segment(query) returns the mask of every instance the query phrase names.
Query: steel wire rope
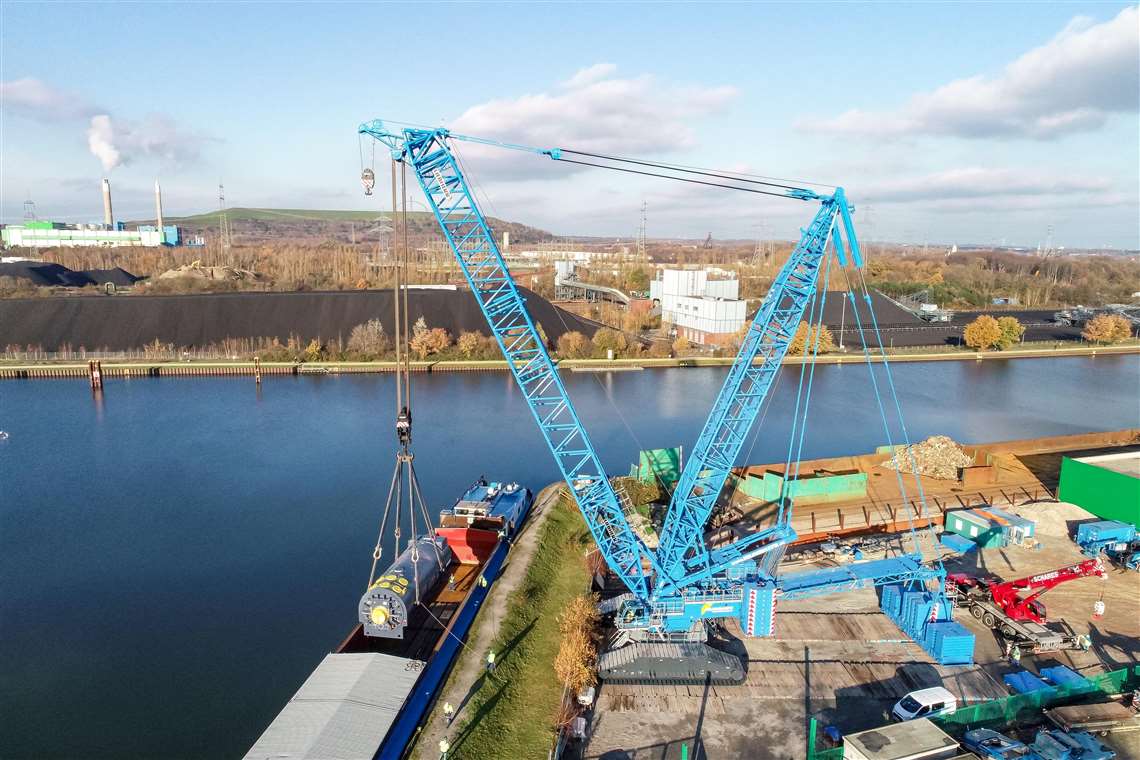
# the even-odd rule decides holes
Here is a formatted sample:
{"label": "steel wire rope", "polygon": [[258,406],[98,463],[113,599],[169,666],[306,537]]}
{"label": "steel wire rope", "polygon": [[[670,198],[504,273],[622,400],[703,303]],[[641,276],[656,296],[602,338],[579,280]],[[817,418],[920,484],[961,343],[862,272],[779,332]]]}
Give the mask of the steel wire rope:
{"label": "steel wire rope", "polygon": [[[425,525],[430,527],[431,523],[430,514],[420,488],[418,478],[415,472],[413,463],[409,461],[409,468],[411,472],[412,482],[421,512],[421,515],[425,522]],[[438,568],[442,571],[445,567],[442,562],[440,554],[436,552],[436,563]]]}
{"label": "steel wire rope", "polygon": [[[791,498],[789,493],[792,489],[789,484],[798,478],[803,436],[806,429],[806,417],[811,388],[811,380],[814,376],[814,355],[811,361],[807,361],[811,325],[816,321],[815,312],[818,307],[822,320],[822,307],[821,300],[817,295],[808,306],[808,328],[805,333],[803,351],[804,356],[800,366],[800,373],[793,412],[792,424],[785,463],[783,484],[781,484],[780,505],[778,511],[778,522],[783,522],[786,511],[789,524],[793,506],[787,505]],[[822,246],[826,260],[827,273],[829,277],[830,259],[828,252],[828,245],[834,233],[834,218],[831,219]],[[804,396],[805,384],[809,362],[811,366],[812,378],[808,379],[806,389],[807,397]],[[794,460],[792,452],[795,446],[798,430],[800,445]],[[795,475],[791,474],[793,461],[795,461]],[[794,340],[795,333],[788,340]],[[796,325],[796,333],[800,327]],[[801,414],[801,399],[803,410]]]}
{"label": "steel wire rope", "polygon": [[[936,538],[931,524],[925,492],[919,475],[917,463],[895,384],[884,346],[876,315],[871,305],[871,296],[863,271],[859,269],[858,274],[864,296],[877,340],[884,370],[905,447],[919,499],[922,518],[926,520],[925,528],[933,542]],[[936,555],[935,557],[940,569],[945,570],[940,556]],[[934,547],[932,542],[932,552]]]}
{"label": "steel wire rope", "polygon": [[401,352],[403,341],[400,317],[400,295],[399,242],[399,224],[397,218],[398,209],[397,200],[398,193],[396,160],[392,158],[391,165],[392,225],[392,254],[395,258],[393,269],[396,279],[393,291],[394,313],[394,323],[393,327],[395,338],[394,342],[396,365],[396,413],[398,418],[403,406],[402,399],[402,381],[400,373],[401,365]]}
{"label": "steel wire rope", "polygon": [[[624,162],[638,163],[681,171],[710,174],[710,176],[752,177],[762,180],[770,180],[767,184],[787,182],[835,189],[836,185],[822,182],[778,177],[747,172],[742,172],[669,162],[650,162],[639,159],[601,154],[569,148],[544,149],[498,140],[476,137],[452,132],[448,130],[447,137],[454,140],[482,144],[505,149],[525,151],[548,156],[555,160],[563,160],[551,155],[556,151],[560,153],[571,153]],[[384,119],[384,123],[423,130],[433,131],[446,128],[438,126]]]}
{"label": "steel wire rope", "polygon": [[409,275],[408,263],[410,258],[409,253],[407,211],[407,162],[401,161],[401,225],[402,229],[401,242],[402,273],[403,339],[406,343],[404,350],[404,380],[405,406],[408,411],[410,425],[412,414],[412,392],[410,374],[410,359],[412,335],[409,326],[409,307],[408,303]]}
{"label": "steel wire rope", "polygon": [[[906,503],[907,491],[899,465],[898,453],[895,449],[888,418],[884,406],[870,351],[862,325],[862,318],[859,313],[854,291],[849,273],[844,269],[844,275],[847,287],[847,297],[851,303],[862,346],[862,352],[869,371],[872,388],[879,411],[888,447],[895,462],[896,479],[907,513],[908,526],[914,548],[921,556],[922,552],[913,518],[912,511]],[[873,311],[871,304],[867,302],[869,311]]]}
{"label": "steel wire rope", "polygon": [[[826,257],[822,295],[814,299],[818,304],[818,312],[814,318],[809,318],[808,329],[805,335],[805,360],[807,352],[807,343],[814,325],[814,336],[812,340],[812,352],[805,396],[796,453],[794,482],[798,481],[802,464],[802,452],[806,431],[809,407],[823,326],[822,322],[827,298],[827,289],[829,285],[832,256],[828,255],[828,241],[825,241],[823,248]],[[833,220],[829,235],[833,254],[835,244],[833,236],[837,234]],[[791,510],[795,506],[789,507],[788,520],[790,524]]]}
{"label": "steel wire rope", "polygon": [[[591,162],[560,158],[559,162],[605,169],[644,176],[647,176],[714,187],[782,198],[795,198],[785,193],[741,187],[695,179],[679,177],[627,168],[603,165]],[[726,178],[735,181],[747,181],[734,178]]]}
{"label": "steel wire rope", "polygon": [[368,583],[366,590],[371,587],[375,579],[375,573],[377,565],[382,553],[382,542],[386,529],[387,520],[391,510],[392,497],[396,486],[396,480],[400,472],[400,467],[398,459],[397,466],[394,470],[378,534],[377,541],[373,554],[373,559]]}
{"label": "steel wire rope", "polygon": [[[798,190],[803,189],[797,185],[783,184],[785,182],[792,182],[797,180],[782,180],[778,178],[768,178],[761,175],[754,175],[718,170],[706,169],[691,166],[608,155],[570,149],[562,148],[559,153],[569,153],[604,160],[613,161],[697,175],[780,188],[787,190]],[[801,184],[812,184],[822,187],[834,188],[834,185],[826,185],[819,183],[801,182]],[[565,160],[560,157],[554,160],[560,161]]]}

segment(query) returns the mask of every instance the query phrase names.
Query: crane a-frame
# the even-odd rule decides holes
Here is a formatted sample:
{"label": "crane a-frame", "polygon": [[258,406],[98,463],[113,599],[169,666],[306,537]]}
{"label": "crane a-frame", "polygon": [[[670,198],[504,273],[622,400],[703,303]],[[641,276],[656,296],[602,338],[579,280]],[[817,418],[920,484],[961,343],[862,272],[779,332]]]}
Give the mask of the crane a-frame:
{"label": "crane a-frame", "polygon": [[[884,583],[942,581],[943,571],[924,566],[918,553],[831,570],[776,577],[776,566],[794,534],[783,498],[776,524],[712,551],[705,542],[705,526],[769,392],[794,335],[816,295],[821,268],[832,251],[841,267],[863,265],[849,205],[842,187],[826,193],[782,182],[736,176],[561,148],[540,149],[455,134],[443,128],[393,127],[374,119],[357,129],[388,146],[393,159],[411,168],[504,355],[533,416],[607,564],[629,590],[614,607],[621,641],[633,644],[599,665],[603,677],[690,680],[736,680],[744,674],[738,661],[705,645],[707,621],[735,617],[746,635],[770,635],[776,597],[797,598]],[[818,203],[819,208],[758,309],[671,498],[656,551],[649,549],[632,529],[622,499],[611,484],[497,246],[451,144],[452,139],[530,152],[556,160]],[[363,177],[367,189],[375,174],[367,168]]]}

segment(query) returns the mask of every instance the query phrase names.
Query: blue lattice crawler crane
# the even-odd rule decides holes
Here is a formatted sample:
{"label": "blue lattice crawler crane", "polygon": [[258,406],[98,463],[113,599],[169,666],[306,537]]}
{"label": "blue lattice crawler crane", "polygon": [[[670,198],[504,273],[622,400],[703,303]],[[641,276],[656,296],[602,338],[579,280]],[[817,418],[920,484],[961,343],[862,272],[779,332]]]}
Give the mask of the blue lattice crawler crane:
{"label": "blue lattice crawler crane", "polygon": [[[720,494],[767,397],[800,323],[821,318],[828,290],[816,288],[828,275],[833,260],[843,269],[862,267],[862,259],[845,193],[839,186],[825,193],[783,182],[560,148],[540,149],[454,134],[444,128],[392,128],[378,120],[362,124],[358,131],[388,146],[393,160],[410,169],[454,254],[573,498],[608,566],[629,591],[609,604],[617,630],[612,649],[598,660],[602,679],[676,683],[733,682],[743,679],[743,665],[736,657],[707,645],[710,624],[735,619],[747,636],[771,636],[777,598],[801,598],[890,583],[929,589],[941,595],[945,571],[925,565],[919,553],[821,571],[778,577],[777,566],[795,534],[790,525],[790,503],[782,498],[776,523],[717,549],[708,546],[704,530]],[[633,505],[612,486],[497,246],[452,146],[456,140],[533,153],[554,160],[815,203],[819,208],[758,309],[673,494],[661,527],[659,547],[651,551],[633,530],[627,516]],[[811,383],[796,408],[800,450]],[[376,173],[370,167],[361,172],[367,193]]]}

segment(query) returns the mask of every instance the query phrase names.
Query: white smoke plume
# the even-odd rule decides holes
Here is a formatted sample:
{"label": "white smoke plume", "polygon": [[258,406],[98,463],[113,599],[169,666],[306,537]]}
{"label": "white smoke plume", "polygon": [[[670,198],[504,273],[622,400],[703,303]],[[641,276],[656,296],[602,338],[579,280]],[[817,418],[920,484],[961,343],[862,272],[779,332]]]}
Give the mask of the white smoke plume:
{"label": "white smoke plume", "polygon": [[170,164],[188,164],[199,159],[202,146],[213,139],[197,133],[183,131],[180,127],[167,117],[154,114],[139,122],[116,119],[107,114],[99,114],[92,117],[87,132],[89,151],[100,160],[106,172],[118,166],[129,164],[136,158],[153,159]]}
{"label": "white smoke plume", "polygon": [[92,117],[87,133],[89,150],[101,161],[104,171],[108,172],[122,163],[122,157],[120,151],[116,148],[114,129],[110,116],[105,114],[100,114]]}

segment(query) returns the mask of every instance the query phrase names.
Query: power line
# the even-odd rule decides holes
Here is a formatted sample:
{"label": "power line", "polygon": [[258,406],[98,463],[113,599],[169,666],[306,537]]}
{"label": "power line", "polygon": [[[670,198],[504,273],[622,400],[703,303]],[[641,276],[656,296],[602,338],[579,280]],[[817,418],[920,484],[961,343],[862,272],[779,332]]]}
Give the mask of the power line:
{"label": "power line", "polygon": [[232,244],[231,233],[226,210],[224,191],[224,185],[220,183],[218,192],[219,210],[219,241],[220,247],[223,251],[229,250]]}
{"label": "power line", "polygon": [[[784,193],[737,186],[663,174],[588,162],[562,158],[562,162],[598,168],[608,169],[632,174],[655,177],[732,190],[736,190],[782,198],[789,198],[788,194]],[[736,179],[731,177],[724,177],[728,179]]]}

